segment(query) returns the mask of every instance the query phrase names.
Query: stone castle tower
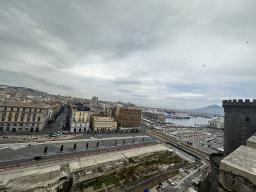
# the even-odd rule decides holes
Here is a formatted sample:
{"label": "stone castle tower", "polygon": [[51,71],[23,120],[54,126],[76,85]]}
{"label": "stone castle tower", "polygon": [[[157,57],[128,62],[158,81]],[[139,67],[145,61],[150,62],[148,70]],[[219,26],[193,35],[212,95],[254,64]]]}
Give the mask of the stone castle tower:
{"label": "stone castle tower", "polygon": [[224,109],[225,114],[224,127],[224,157],[228,155],[236,149],[242,145],[246,145],[246,140],[250,137],[255,133],[256,133],[256,100],[250,101],[249,99],[245,99],[244,103],[242,99],[237,100],[224,100],[222,105]]}

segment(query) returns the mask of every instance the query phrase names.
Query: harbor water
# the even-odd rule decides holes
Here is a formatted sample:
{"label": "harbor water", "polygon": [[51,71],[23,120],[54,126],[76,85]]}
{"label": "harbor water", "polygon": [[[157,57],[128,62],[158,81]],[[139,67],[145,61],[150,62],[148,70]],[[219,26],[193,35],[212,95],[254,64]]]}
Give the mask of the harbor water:
{"label": "harbor water", "polygon": [[197,118],[193,117],[192,117],[189,119],[178,119],[170,118],[166,118],[165,122],[170,123],[172,123],[176,125],[191,126],[195,126],[208,125],[208,121],[212,120],[212,118],[196,117]]}

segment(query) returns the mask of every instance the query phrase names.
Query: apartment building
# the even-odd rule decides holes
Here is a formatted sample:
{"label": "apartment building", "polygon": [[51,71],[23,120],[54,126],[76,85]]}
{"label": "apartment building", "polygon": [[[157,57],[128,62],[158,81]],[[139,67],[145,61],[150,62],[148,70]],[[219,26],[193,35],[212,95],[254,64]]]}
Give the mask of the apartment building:
{"label": "apartment building", "polygon": [[73,108],[72,110],[72,114],[70,122],[70,131],[73,132],[84,132],[89,130],[90,120],[90,111],[89,111]]}
{"label": "apartment building", "polygon": [[126,107],[115,107],[113,110],[113,116],[115,120],[116,122],[117,120],[117,125],[121,128],[139,128],[141,124],[141,118],[142,110],[134,108]]}
{"label": "apartment building", "polygon": [[211,127],[220,128],[224,128],[224,118],[218,118],[208,121],[208,126]]}
{"label": "apartment building", "polygon": [[93,96],[92,99],[91,103],[94,105],[97,105],[98,103],[98,97]]}
{"label": "apartment building", "polygon": [[49,106],[46,105],[42,103],[32,103],[20,102],[2,101],[0,104],[0,132],[4,133],[19,132],[37,132],[41,131],[47,122],[48,120],[48,112]]}
{"label": "apartment building", "polygon": [[106,131],[116,130],[117,128],[117,122],[113,120],[115,119],[110,117],[105,117],[93,116],[92,119],[93,124],[92,122],[92,124],[93,130],[98,131],[104,131],[108,130]]}
{"label": "apartment building", "polygon": [[165,121],[165,115],[162,114],[158,112],[154,111],[144,111],[143,114],[143,116],[149,118],[149,119],[153,119],[159,121]]}

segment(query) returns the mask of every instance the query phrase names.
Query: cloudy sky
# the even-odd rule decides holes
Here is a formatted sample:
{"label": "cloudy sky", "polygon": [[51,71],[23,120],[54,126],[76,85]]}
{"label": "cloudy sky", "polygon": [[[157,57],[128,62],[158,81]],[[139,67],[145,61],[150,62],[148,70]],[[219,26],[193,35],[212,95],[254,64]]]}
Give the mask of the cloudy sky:
{"label": "cloudy sky", "polygon": [[14,1],[0,0],[0,84],[29,87],[54,94],[68,95],[85,98],[96,96],[101,100],[130,102],[138,105],[179,109],[187,109],[203,107],[213,104],[221,105],[222,99],[232,99],[255,98],[256,66],[256,1],[248,0],[235,0],[231,1],[215,0],[149,0],[130,1],[108,0],[84,0],[78,1],[20,0]]}

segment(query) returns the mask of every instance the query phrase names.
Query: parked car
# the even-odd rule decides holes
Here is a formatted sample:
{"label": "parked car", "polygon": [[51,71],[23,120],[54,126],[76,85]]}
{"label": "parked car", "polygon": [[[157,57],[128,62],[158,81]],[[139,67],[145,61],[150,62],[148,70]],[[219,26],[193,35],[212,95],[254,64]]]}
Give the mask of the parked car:
{"label": "parked car", "polygon": [[159,187],[162,189],[164,189],[164,185],[161,183],[159,183]]}
{"label": "parked car", "polygon": [[33,161],[37,160],[41,160],[43,158],[40,156],[34,156],[34,157]]}
{"label": "parked car", "polygon": [[185,172],[188,174],[190,174],[190,171],[186,169],[185,168]]}
{"label": "parked car", "polygon": [[176,186],[178,184],[174,182],[171,183],[172,186]]}
{"label": "parked car", "polygon": [[167,183],[171,184],[173,181],[171,179],[167,179]]}

